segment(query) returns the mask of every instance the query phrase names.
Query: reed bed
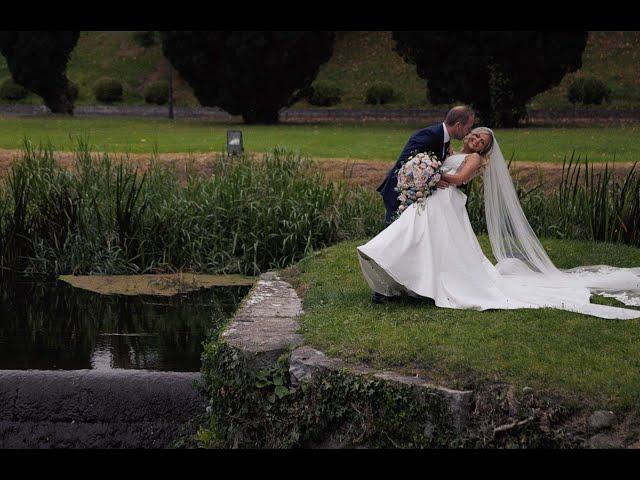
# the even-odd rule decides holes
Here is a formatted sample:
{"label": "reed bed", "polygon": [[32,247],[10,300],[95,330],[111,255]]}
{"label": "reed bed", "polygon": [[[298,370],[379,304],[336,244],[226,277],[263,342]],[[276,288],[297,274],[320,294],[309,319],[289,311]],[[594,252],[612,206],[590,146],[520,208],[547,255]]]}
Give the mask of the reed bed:
{"label": "reed bed", "polygon": [[217,156],[213,173],[209,178],[189,173],[187,185],[181,185],[174,168],[160,166],[154,156],[145,172],[132,167],[125,157],[92,154],[86,141],[78,140],[71,171],[57,165],[51,145],[35,147],[27,141],[0,188],[0,260],[3,276],[12,272],[34,276],[53,277],[62,274],[119,274],[194,271],[205,273],[237,273],[252,275],[291,264],[313,251],[341,240],[373,235],[381,228],[381,219],[373,192],[325,180],[312,160],[282,149],[258,158]]}
{"label": "reed bed", "polygon": [[[133,167],[126,157],[92,153],[86,141],[78,140],[71,170],[57,165],[51,146],[34,146],[27,140],[8,174],[0,184],[0,264],[2,275],[15,273],[52,278],[62,274],[133,274],[187,271],[218,274],[233,273],[252,275],[290,265],[312,252],[340,241],[374,236],[383,228],[383,207],[377,193],[341,182],[327,182],[314,160],[280,148],[259,158],[254,156],[230,157],[217,154],[212,175],[207,177],[189,171],[186,185],[181,183],[174,167],[161,166],[154,155],[145,172]],[[624,178],[614,177],[608,167],[597,170],[585,159],[573,155],[564,161],[561,185],[550,192],[539,185],[526,190],[515,182],[522,205],[533,230],[541,237],[576,239],[640,245],[640,176],[633,165]],[[486,232],[482,181],[480,176],[469,185],[467,206],[473,228],[478,234]]]}
{"label": "reed bed", "polygon": [[[623,178],[614,177],[608,163],[602,168],[597,168],[586,158],[582,159],[574,153],[569,157],[564,159],[561,181],[557,189],[543,189],[541,183],[527,190],[515,182],[520,202],[530,224],[538,236],[554,238],[584,240],[618,243],[640,246],[640,175],[634,163]],[[477,234],[486,232],[482,183],[481,177],[476,177],[469,186],[467,206],[472,224]]]}

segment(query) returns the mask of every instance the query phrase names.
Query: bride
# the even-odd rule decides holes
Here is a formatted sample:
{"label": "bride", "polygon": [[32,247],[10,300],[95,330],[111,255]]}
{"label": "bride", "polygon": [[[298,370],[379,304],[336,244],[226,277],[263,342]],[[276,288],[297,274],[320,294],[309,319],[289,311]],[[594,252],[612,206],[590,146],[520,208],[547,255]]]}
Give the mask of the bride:
{"label": "bride", "polygon": [[492,129],[482,127],[472,130],[464,139],[461,153],[448,156],[442,164],[442,179],[452,185],[464,184],[483,171],[484,195],[487,228],[491,245],[497,264],[493,265],[485,256],[472,229],[466,209],[466,195],[456,187],[438,188],[424,203],[422,208],[416,203],[409,205],[393,223],[364,245],[357,247],[362,272],[371,289],[387,297],[404,295],[432,298],[439,307],[482,310],[490,309],[555,308],[610,319],[625,319],[640,318],[640,311],[589,303],[591,294],[613,297],[628,305],[640,306],[640,268],[616,268],[600,265],[561,270],[554,266],[528,223],[522,210],[504,158]]}

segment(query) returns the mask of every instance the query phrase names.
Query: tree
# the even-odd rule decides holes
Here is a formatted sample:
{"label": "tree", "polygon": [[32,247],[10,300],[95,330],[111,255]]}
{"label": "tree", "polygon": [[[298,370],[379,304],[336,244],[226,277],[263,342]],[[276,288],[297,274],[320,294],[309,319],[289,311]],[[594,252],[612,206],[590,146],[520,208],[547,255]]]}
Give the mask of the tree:
{"label": "tree", "polygon": [[66,73],[66,69],[69,57],[79,38],[79,31],[0,31],[0,52],[5,56],[10,71],[15,82],[41,96],[47,106],[53,113],[73,114],[73,99],[69,89],[69,83]]}
{"label": "tree", "polygon": [[190,85],[200,103],[205,106],[217,106],[234,115],[242,115],[246,123],[277,123],[279,109],[291,104],[299,98],[299,93],[313,82],[321,65],[330,59],[333,49],[334,33],[327,31],[168,31],[161,33],[163,52],[173,66]]}
{"label": "tree", "polygon": [[582,53],[586,45],[587,31],[552,32],[545,31],[394,31],[395,49],[407,62],[416,65],[418,75],[427,81],[430,100],[434,103],[450,103],[461,101],[474,106],[483,124],[491,126],[516,126],[519,120],[526,116],[526,104],[534,96],[558,84],[567,73],[575,71],[582,66]]}

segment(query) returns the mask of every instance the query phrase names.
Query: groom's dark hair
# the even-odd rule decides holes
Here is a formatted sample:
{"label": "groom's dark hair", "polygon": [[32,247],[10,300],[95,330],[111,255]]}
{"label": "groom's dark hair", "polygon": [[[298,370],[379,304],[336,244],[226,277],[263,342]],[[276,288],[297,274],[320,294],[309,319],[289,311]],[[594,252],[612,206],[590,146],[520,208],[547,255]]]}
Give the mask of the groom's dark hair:
{"label": "groom's dark hair", "polygon": [[472,108],[468,106],[463,105],[461,106],[457,106],[450,109],[445,118],[445,124],[451,126],[458,122],[463,123],[461,124],[466,125],[469,120],[470,116],[475,116],[475,113]]}

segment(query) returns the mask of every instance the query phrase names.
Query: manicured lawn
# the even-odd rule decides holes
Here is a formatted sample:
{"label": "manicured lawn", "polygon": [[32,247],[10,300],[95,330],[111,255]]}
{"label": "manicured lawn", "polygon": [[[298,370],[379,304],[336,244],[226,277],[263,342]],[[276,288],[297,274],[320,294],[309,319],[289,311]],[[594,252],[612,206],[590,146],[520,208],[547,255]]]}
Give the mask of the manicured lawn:
{"label": "manicured lawn", "polygon": [[[300,261],[294,285],[307,284],[309,288],[305,295],[302,328],[306,341],[330,355],[367,363],[379,368],[389,367],[409,373],[424,372],[444,383],[462,388],[479,379],[507,381],[518,385],[550,390],[576,400],[587,400],[602,407],[637,407],[640,400],[640,320],[608,320],[552,309],[503,310],[482,312],[439,308],[426,302],[408,298],[397,303],[378,305],[371,303],[371,292],[361,273],[354,248],[365,240],[339,244]],[[640,249],[625,246],[574,241],[544,240],[543,244],[557,265],[564,268],[589,264],[607,264],[619,266],[640,266]],[[485,252],[489,255],[488,237],[482,236],[480,240]],[[598,299],[599,303],[615,304],[613,300]]]}
{"label": "manicured lawn", "polygon": [[[412,132],[426,125],[420,124],[375,123],[361,124],[285,124],[274,126],[249,126],[242,124],[227,124],[202,120],[189,120],[147,119],[124,117],[80,117],[70,118],[50,117],[18,118],[0,117],[0,148],[17,149],[21,147],[23,138],[27,137],[34,142],[51,141],[57,150],[72,150],[74,143],[73,136],[85,136],[99,151],[140,153],[151,152],[156,144],[159,152],[201,152],[222,151],[226,144],[226,130],[239,128],[243,131],[245,148],[249,152],[265,152],[279,146],[298,151],[316,158],[343,158],[388,161],[395,160]],[[593,161],[614,161],[634,161],[640,158],[640,143],[636,141],[640,133],[640,125],[630,126],[546,128],[538,127],[495,131],[506,159],[513,154],[515,160],[551,162],[562,162],[564,156],[570,156],[573,151]],[[454,148],[460,148],[460,142],[454,142]]]}

